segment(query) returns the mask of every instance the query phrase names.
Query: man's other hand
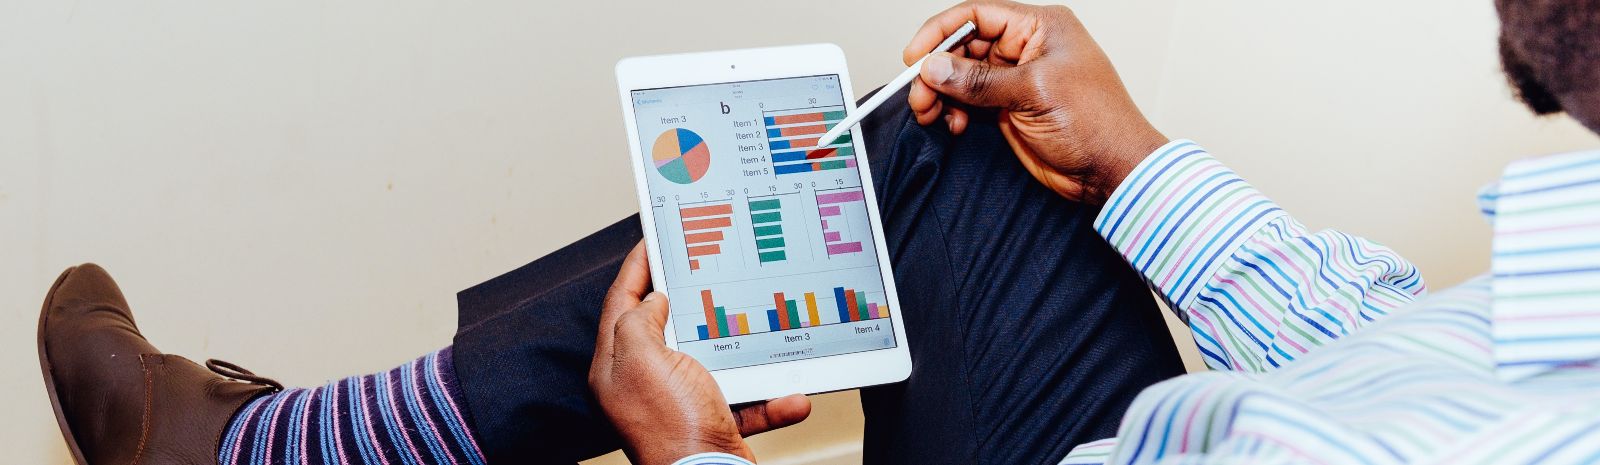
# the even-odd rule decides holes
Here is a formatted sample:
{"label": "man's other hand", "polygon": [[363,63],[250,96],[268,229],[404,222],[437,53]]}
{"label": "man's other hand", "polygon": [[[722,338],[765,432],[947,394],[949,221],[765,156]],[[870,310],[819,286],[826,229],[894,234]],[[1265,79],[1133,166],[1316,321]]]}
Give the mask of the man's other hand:
{"label": "man's other hand", "polygon": [[1168,141],[1143,116],[1126,91],[1111,63],[1070,9],[1059,6],[1046,7],[998,1],[968,1],[937,14],[921,27],[903,53],[908,65],[923,57],[946,37],[970,20],[978,27],[970,42],[950,53],[939,53],[927,59],[909,94],[909,103],[919,123],[926,125],[943,119],[953,133],[961,134],[969,121],[969,108],[997,109],[1000,129],[1025,167],[1042,183],[1066,198],[1100,205],[1140,161]]}
{"label": "man's other hand", "polygon": [[650,274],[642,242],[625,260],[617,278],[604,301],[595,353],[588,381],[604,411],[626,442],[626,451],[633,463],[643,465],[666,465],[696,453],[723,452],[755,460],[743,437],[798,423],[809,415],[811,406],[806,396],[794,395],[731,410],[710,373],[691,356],[667,348],[662,337],[669,311],[665,294],[649,292]]}

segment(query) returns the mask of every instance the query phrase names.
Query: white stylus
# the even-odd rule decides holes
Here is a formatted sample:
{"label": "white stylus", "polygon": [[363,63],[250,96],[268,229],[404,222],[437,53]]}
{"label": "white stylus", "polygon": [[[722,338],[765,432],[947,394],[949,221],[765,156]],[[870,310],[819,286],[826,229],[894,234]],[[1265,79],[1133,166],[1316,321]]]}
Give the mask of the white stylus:
{"label": "white stylus", "polygon": [[[924,56],[893,79],[854,111],[824,134],[817,141],[816,146],[820,147],[830,144],[836,139],[851,129],[888,99],[918,76],[927,56]],[[934,53],[948,51],[957,45],[961,40],[974,31],[976,27],[974,23],[968,21],[929,53],[929,57]]]}

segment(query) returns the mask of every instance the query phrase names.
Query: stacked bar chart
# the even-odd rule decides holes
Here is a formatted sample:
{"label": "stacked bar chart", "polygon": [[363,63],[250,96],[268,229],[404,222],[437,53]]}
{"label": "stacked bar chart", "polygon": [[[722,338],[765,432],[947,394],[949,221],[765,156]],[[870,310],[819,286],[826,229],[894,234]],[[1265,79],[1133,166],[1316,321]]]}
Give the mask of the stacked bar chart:
{"label": "stacked bar chart", "polygon": [[842,135],[830,145],[817,146],[818,138],[845,117],[846,112],[842,106],[764,112],[763,116],[774,173],[780,175],[856,167],[856,163],[851,134]]}
{"label": "stacked bar chart", "polygon": [[727,201],[694,204],[685,204],[679,208],[689,267],[690,272],[701,270],[708,262],[723,254],[722,246],[732,225],[732,205]]}
{"label": "stacked bar chart", "polygon": [[864,246],[860,240],[849,240],[854,237],[846,237],[845,233],[854,233],[845,214],[847,208],[859,211],[864,215],[864,197],[860,187],[828,191],[817,191],[816,198],[826,253],[830,256],[862,252]]}
{"label": "stacked bar chart", "polygon": [[756,252],[759,263],[763,265],[769,263],[785,261],[787,257],[782,220],[783,196],[752,197],[748,201],[749,211],[755,239]]}

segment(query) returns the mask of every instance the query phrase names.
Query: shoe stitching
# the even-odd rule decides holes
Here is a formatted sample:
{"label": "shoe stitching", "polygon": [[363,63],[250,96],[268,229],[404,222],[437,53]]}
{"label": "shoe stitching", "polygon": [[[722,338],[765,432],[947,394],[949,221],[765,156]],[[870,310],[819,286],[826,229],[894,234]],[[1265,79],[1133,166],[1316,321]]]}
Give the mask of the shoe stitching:
{"label": "shoe stitching", "polygon": [[148,441],[150,431],[153,402],[153,373],[149,366],[150,358],[160,358],[160,354],[140,354],[140,361],[145,383],[145,392],[141,426],[140,439],[131,463],[135,465],[139,464]]}

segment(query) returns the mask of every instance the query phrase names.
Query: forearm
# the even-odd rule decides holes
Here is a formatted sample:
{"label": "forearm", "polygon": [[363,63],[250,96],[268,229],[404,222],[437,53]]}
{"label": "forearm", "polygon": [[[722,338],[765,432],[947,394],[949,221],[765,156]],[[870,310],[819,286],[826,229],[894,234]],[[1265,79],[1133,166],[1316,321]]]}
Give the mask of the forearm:
{"label": "forearm", "polygon": [[1335,231],[1311,232],[1194,142],[1176,141],[1163,146],[1137,166],[1113,193],[1096,223],[1096,229],[1133,265],[1187,322],[1207,363],[1215,369],[1265,371],[1363,326],[1422,293],[1424,285],[1415,267],[1388,249],[1364,239]]}

